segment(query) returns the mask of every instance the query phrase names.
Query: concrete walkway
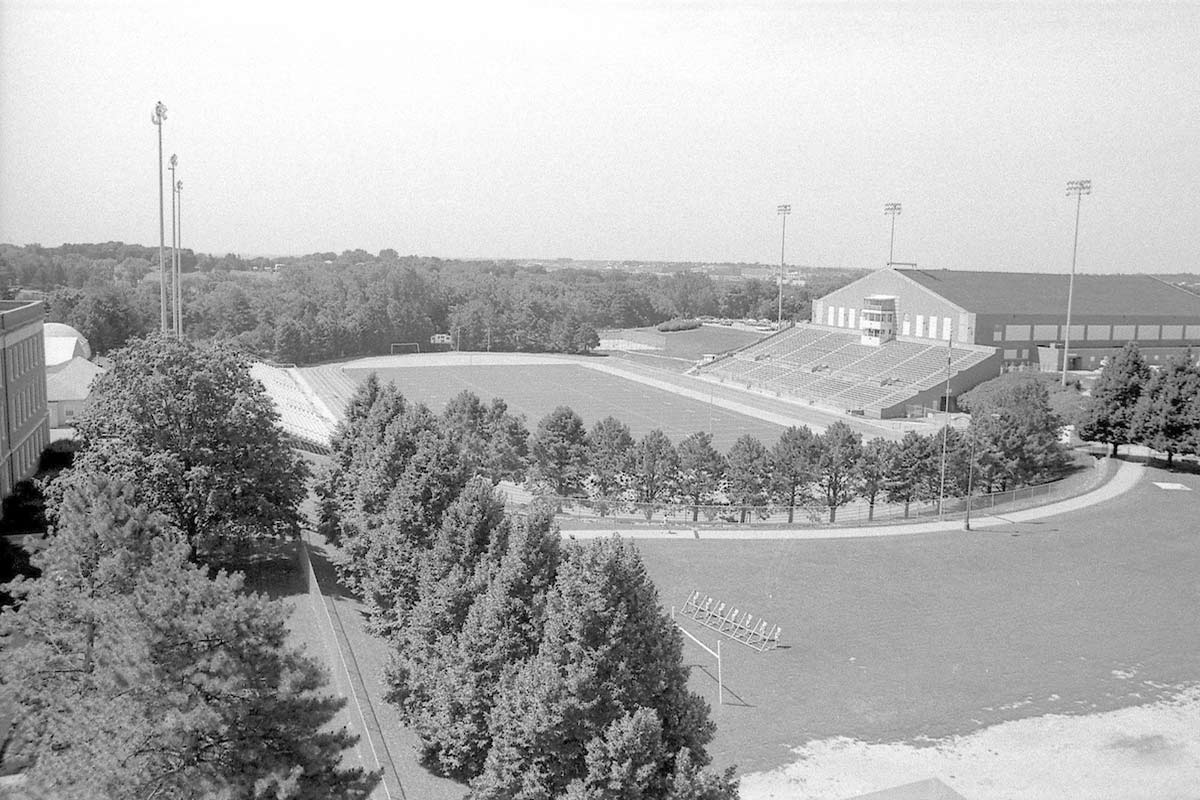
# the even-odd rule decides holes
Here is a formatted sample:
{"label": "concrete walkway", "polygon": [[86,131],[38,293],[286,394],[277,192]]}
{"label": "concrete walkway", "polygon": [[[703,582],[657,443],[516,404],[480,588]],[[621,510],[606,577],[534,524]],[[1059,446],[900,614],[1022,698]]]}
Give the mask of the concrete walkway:
{"label": "concrete walkway", "polygon": [[[578,539],[607,537],[615,533],[627,538],[652,538],[691,541],[699,539],[728,539],[751,540],[780,539],[824,539],[878,537],[963,530],[961,518],[947,521],[841,528],[764,529],[745,528],[707,529],[701,531],[685,526],[624,529],[573,529],[563,526],[562,535]],[[975,516],[971,521],[972,530],[987,530],[1040,519],[1081,509],[1115,498],[1132,489],[1143,477],[1146,468],[1141,464],[1132,462],[1120,462],[1117,470],[1107,481],[1097,488],[1078,496],[1036,507],[1001,515]]]}

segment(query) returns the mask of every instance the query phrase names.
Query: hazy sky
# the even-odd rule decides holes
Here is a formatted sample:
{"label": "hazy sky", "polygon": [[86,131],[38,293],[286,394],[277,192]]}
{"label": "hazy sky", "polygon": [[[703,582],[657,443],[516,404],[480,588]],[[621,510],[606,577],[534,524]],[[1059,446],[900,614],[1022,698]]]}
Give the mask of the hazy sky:
{"label": "hazy sky", "polygon": [[1068,271],[1076,205],[1064,195],[1068,179],[1090,177],[1095,193],[1082,201],[1080,271],[1200,271],[1200,5],[725,3],[482,4],[373,2],[83,2],[0,0],[0,242],[158,241],[154,102],[166,103],[165,154],[179,154],[184,243],[201,251],[250,255],[389,248],[423,255],[778,262],[781,239],[776,204],[790,201],[787,261],[833,267],[882,267],[889,251],[884,202],[900,201],[895,258],[928,267]]}

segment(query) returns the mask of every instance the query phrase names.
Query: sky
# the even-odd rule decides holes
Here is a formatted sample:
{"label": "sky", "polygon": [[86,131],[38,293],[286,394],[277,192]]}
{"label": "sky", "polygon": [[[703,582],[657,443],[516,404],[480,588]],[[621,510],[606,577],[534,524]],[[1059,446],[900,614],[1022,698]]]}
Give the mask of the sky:
{"label": "sky", "polygon": [[1084,273],[1200,271],[1200,4],[670,2],[568,3],[338,2],[0,0],[0,243],[116,241],[158,243],[158,156],[153,104],[165,103],[164,158],[179,154],[181,242],[201,252],[283,256],[358,248],[453,258],[551,258],[778,263],[783,237],[776,205],[788,202],[786,262],[835,268],[882,267],[890,254],[887,202],[900,202],[893,259],[929,268],[1069,272],[1077,208],[1066,181],[1088,177],[1094,186],[1079,208],[1078,270]]}

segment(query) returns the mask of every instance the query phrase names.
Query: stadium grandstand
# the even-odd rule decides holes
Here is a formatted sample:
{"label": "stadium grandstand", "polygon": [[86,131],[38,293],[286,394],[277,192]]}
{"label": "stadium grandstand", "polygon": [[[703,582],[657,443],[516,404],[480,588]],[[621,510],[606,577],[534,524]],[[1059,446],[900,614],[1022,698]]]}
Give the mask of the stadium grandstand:
{"label": "stadium grandstand", "polygon": [[1067,348],[1067,370],[1095,371],[1128,342],[1137,342],[1150,365],[1157,364],[1188,347],[1200,345],[1200,297],[1150,276],[1112,275],[1076,275],[1069,332],[1066,323],[1069,275],[904,269],[890,267],[876,271],[813,302],[812,320],[726,355],[700,368],[701,375],[844,411],[882,418],[909,416],[931,409],[955,408],[958,395],[1012,367],[1059,371]]}
{"label": "stadium grandstand", "polygon": [[334,421],[317,403],[321,403],[294,373],[294,368],[283,368],[256,361],[250,368],[250,374],[263,385],[280,416],[280,426],[300,449],[321,453],[328,453]]}

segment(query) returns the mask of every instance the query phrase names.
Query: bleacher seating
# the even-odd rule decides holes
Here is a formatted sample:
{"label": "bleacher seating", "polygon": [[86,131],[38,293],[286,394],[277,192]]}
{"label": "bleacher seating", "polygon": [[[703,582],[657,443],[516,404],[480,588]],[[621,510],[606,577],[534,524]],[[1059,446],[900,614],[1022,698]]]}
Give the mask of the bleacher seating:
{"label": "bleacher seating", "polygon": [[894,340],[877,347],[862,344],[857,331],[813,325],[797,325],[701,367],[702,374],[838,409],[877,415],[946,380],[948,358],[950,371],[954,373],[980,363],[992,355],[986,349],[972,346],[948,348],[945,342],[930,341]]}
{"label": "bleacher seating", "polygon": [[280,416],[280,427],[288,434],[310,448],[322,451],[328,448],[333,427],[331,422],[315,407],[309,397],[288,370],[259,362],[251,365],[250,374],[264,386]]}

